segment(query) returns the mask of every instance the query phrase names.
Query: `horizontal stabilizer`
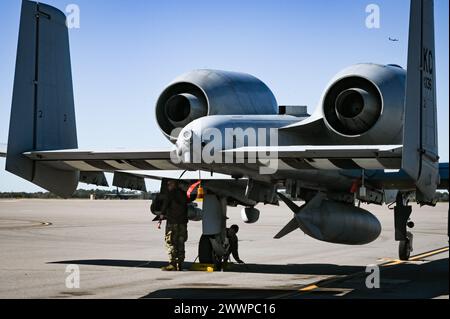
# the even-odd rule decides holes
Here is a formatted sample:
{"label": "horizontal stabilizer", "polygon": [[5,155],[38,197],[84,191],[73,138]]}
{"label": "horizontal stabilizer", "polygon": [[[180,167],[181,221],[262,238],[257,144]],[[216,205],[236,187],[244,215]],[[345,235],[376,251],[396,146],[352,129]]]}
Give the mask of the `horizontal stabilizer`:
{"label": "horizontal stabilizer", "polygon": [[58,165],[82,171],[101,171],[105,172],[126,171],[133,171],[137,170],[142,171],[164,170],[173,171],[185,169],[183,166],[175,165],[171,160],[170,153],[173,151],[169,149],[163,150],[159,150],[116,151],[96,151],[74,150],[40,151],[24,153],[24,156],[36,162],[43,162],[52,165]]}
{"label": "horizontal stabilizer", "polygon": [[50,161],[55,160],[60,161],[83,160],[134,160],[141,159],[145,160],[156,159],[161,159],[170,160],[170,154],[173,149],[137,150],[124,151],[120,150],[96,151],[90,151],[76,149],[72,150],[65,150],[43,151],[27,152],[23,154],[31,159],[35,160]]}

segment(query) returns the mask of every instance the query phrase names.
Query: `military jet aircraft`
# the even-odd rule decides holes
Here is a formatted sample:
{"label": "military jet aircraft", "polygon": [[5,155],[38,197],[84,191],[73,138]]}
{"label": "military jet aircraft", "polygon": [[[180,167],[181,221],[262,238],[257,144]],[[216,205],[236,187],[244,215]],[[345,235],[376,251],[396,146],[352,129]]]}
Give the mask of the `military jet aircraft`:
{"label": "military jet aircraft", "polygon": [[116,187],[116,191],[112,193],[103,194],[104,198],[111,199],[116,199],[125,200],[137,198],[142,198],[142,196],[141,194],[133,193],[124,193],[123,190],[121,192],[118,187]]}
{"label": "military jet aircraft", "polygon": [[[222,174],[228,178],[209,178],[200,182],[205,192],[203,206],[196,216],[201,216],[203,233],[199,246],[200,262],[210,262],[223,254],[227,206],[243,205],[242,218],[247,223],[257,223],[260,213],[255,207],[259,203],[277,205],[280,198],[292,211],[295,217],[275,237],[280,239],[297,228],[318,240],[337,244],[360,245],[372,242],[380,235],[381,226],[376,217],[355,203],[360,202],[378,205],[396,203],[394,218],[400,258],[408,260],[412,247],[412,235],[407,230],[412,209],[408,204],[410,193],[416,193],[415,200],[422,205],[434,205],[435,190],[448,184],[448,165],[442,167],[440,176],[438,151],[434,22],[434,0],[411,0],[408,60],[408,72],[397,65],[357,64],[342,70],[329,83],[314,114],[310,116],[302,107],[280,106],[271,90],[260,80],[248,74],[214,70],[196,70],[180,76],[167,86],[156,102],[156,119],[162,132],[174,146],[164,150],[112,151],[78,150],[68,34],[64,14],[52,6],[23,0],[22,7],[6,164],[8,171],[61,196],[70,196],[80,182],[102,183],[105,171],[121,175],[117,187],[141,183],[144,178],[162,179],[161,192],[165,189],[166,171],[203,171],[201,175]],[[197,178],[183,176],[179,178],[186,190]],[[301,200],[306,203],[299,208],[293,200]]]}

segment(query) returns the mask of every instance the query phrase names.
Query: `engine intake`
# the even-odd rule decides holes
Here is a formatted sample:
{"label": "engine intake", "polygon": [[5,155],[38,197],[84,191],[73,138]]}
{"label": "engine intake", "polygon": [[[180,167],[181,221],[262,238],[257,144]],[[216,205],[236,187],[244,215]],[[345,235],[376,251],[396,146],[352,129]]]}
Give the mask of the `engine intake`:
{"label": "engine intake", "polygon": [[262,81],[248,74],[211,70],[196,70],[178,77],[161,94],[156,105],[156,117],[158,124],[165,135],[173,142],[177,139],[180,130],[192,121],[205,116],[216,115],[274,115],[278,113],[278,104],[272,92]]}

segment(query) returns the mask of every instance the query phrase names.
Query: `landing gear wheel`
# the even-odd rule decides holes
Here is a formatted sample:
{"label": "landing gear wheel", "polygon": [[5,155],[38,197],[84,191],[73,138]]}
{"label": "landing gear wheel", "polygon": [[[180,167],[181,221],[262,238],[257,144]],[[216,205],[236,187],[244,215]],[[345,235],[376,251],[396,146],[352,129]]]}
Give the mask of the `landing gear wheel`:
{"label": "landing gear wheel", "polygon": [[408,261],[413,250],[412,241],[412,234],[408,232],[408,235],[406,240],[402,241],[399,242],[399,259],[403,261]]}
{"label": "landing gear wheel", "polygon": [[210,237],[206,235],[202,235],[200,239],[199,246],[199,262],[202,264],[214,264],[217,271],[222,269],[222,259],[217,257],[212,246],[210,239]]}
{"label": "landing gear wheel", "polygon": [[399,259],[403,261],[409,260],[411,253],[413,249],[413,234],[406,230],[414,227],[414,223],[409,220],[412,212],[412,207],[407,205],[407,200],[405,200],[405,194],[398,192],[396,200],[396,205],[394,208],[394,216],[395,236],[395,240],[399,242]]}
{"label": "landing gear wheel", "polygon": [[411,251],[410,246],[409,240],[404,240],[406,241],[400,241],[399,244],[399,256],[400,260],[405,261],[409,260]]}

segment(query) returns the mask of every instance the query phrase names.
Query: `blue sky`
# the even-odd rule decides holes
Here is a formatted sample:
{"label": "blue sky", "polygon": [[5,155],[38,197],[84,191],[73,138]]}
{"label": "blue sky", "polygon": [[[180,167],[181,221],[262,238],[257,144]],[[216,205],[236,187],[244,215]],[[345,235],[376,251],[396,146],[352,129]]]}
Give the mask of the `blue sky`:
{"label": "blue sky", "polygon": [[[187,1],[71,0],[46,0],[63,11],[69,3],[77,4],[81,11],[80,29],[70,29],[72,63],[79,147],[87,149],[96,149],[121,147],[140,148],[164,147],[169,145],[158,129],[154,115],[154,104],[165,85],[178,75],[190,70],[200,68],[222,69],[250,73],[260,78],[272,89],[280,104],[308,105],[310,113],[314,110],[326,85],[333,75],[346,66],[361,62],[392,63],[406,67],[409,8],[409,0],[294,0],[290,1],[268,0]],[[21,0],[2,0],[0,4],[2,15],[0,22],[0,144],[7,141]],[[449,51],[449,0],[435,0],[436,18],[436,44],[440,154],[443,161],[448,161]],[[0,191],[33,191],[39,188],[2,170],[0,174]],[[367,15],[364,8],[371,3],[379,4],[381,11],[381,29],[367,29],[365,23]],[[399,38],[400,42],[390,42],[389,37]],[[5,161],[1,158],[0,167],[4,167]],[[149,188],[156,188],[153,182]]]}

